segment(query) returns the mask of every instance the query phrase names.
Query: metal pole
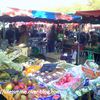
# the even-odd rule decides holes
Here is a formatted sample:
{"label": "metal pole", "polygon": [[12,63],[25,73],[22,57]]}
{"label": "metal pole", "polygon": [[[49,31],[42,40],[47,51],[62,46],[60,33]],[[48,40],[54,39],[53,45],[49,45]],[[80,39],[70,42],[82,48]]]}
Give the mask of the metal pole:
{"label": "metal pole", "polygon": [[78,44],[77,57],[77,66],[79,64],[80,60],[80,42],[79,44],[80,40],[80,35],[82,28],[82,23],[79,28],[79,33],[78,40]]}
{"label": "metal pole", "polygon": [[5,22],[3,20],[2,24],[3,22],[3,41],[5,38],[5,34],[6,36],[5,31]]}

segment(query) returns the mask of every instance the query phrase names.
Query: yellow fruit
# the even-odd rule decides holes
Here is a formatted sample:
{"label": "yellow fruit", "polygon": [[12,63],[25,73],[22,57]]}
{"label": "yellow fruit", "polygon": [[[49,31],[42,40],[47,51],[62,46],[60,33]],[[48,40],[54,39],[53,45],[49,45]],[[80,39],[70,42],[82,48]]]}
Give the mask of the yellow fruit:
{"label": "yellow fruit", "polygon": [[9,91],[13,89],[13,87],[12,83],[10,83],[6,85],[5,90],[8,90]]}
{"label": "yellow fruit", "polygon": [[26,75],[30,73],[33,73],[37,71],[42,67],[40,66],[34,65],[29,67],[24,71],[24,75],[25,73]]}

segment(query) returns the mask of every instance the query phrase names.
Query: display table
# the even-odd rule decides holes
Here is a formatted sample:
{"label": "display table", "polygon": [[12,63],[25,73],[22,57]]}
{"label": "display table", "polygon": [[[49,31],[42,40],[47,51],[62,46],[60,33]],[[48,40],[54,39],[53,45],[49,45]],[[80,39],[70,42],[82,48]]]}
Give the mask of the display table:
{"label": "display table", "polygon": [[[0,71],[2,71],[2,73],[0,73],[0,77],[3,79],[0,82],[2,82],[2,84],[0,84],[1,87],[4,91],[0,91],[4,97],[8,98],[9,97],[9,92],[11,93],[12,99],[10,100],[13,100],[13,98],[16,100],[22,100],[21,98],[24,97],[25,99],[26,100],[49,100],[94,100],[94,95],[93,93],[95,92],[96,96],[95,96],[96,98],[100,97],[98,92],[97,88],[100,87],[100,75],[97,76],[99,77],[93,78],[89,78],[84,71],[83,69],[82,71],[82,67],[86,68],[91,68],[91,70],[94,68],[98,68],[95,66],[89,66],[87,67],[85,64],[81,66],[82,65],[78,66],[68,63],[67,63],[64,61],[50,62],[43,60],[35,58],[33,59],[28,58],[27,60],[23,58],[22,61],[24,60],[26,62],[21,63],[21,60],[22,56],[13,61],[9,58],[8,58],[6,54],[4,54],[1,50],[0,57],[1,57],[0,62],[1,66],[0,67]],[[9,69],[16,69],[14,70],[21,73],[21,75],[20,76],[17,72],[17,75],[11,70]],[[20,99],[18,99],[18,95],[17,96],[15,92],[18,92],[16,91],[20,91],[20,95]],[[6,90],[7,90],[8,93],[7,94],[3,94]],[[31,98],[30,97],[31,90],[33,91],[31,97]],[[14,75],[14,78],[11,77],[11,75]],[[44,90],[45,90],[45,92],[41,91]],[[33,93],[37,93],[38,94],[33,94]],[[100,99],[96,99],[96,100],[100,100]],[[8,71],[5,70],[8,69]],[[97,69],[98,71],[100,70],[98,69]],[[93,94],[93,98],[92,95],[92,93]],[[31,99],[27,99],[28,98],[30,98]],[[17,62],[19,62],[20,60],[20,63]],[[91,62],[90,64],[92,65]],[[7,81],[4,80],[6,79]],[[23,66],[24,64],[24,68]],[[17,78],[15,77],[17,76]],[[13,97],[12,95],[13,93]],[[17,99],[15,99],[16,97]],[[6,99],[8,100],[10,99]],[[52,55],[53,57],[53,54]],[[10,72],[12,73],[9,73]],[[100,92],[100,89],[99,90]],[[52,98],[54,99],[51,99]]]}

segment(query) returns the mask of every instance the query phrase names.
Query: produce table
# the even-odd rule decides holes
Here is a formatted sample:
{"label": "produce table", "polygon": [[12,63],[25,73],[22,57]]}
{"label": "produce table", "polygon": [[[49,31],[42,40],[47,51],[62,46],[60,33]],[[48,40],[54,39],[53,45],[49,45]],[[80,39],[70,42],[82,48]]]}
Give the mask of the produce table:
{"label": "produce table", "polygon": [[[87,68],[89,68],[94,71],[94,68],[98,68],[98,67],[95,63],[95,66],[88,66],[84,65],[76,66],[72,64],[67,63],[64,61],[60,61],[52,63],[47,61],[35,58],[31,59],[23,56],[20,56],[15,59],[11,60],[11,59],[7,57],[6,53],[0,51],[0,70],[2,73],[2,75],[0,75],[0,91],[4,97],[6,97],[7,100],[23,100],[24,97],[24,100],[85,100],[84,97],[84,95],[88,94],[87,95],[88,100],[93,100],[94,96],[96,100],[99,100],[100,94],[97,92],[100,91],[100,74],[98,74],[98,77],[93,78],[88,77],[86,73],[82,68],[82,67]],[[91,93],[93,93],[93,97],[91,97]],[[18,91],[21,91],[21,93],[18,93]],[[37,93],[37,95],[35,94],[32,93]],[[95,92],[95,96],[94,94]]]}

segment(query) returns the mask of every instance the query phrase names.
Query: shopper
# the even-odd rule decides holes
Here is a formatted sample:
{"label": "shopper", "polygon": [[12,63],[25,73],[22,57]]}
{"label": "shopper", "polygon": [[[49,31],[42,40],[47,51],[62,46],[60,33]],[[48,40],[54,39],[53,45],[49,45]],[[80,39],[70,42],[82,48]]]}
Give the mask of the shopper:
{"label": "shopper", "polygon": [[91,46],[96,46],[98,41],[98,36],[96,32],[90,32],[91,38]]}
{"label": "shopper", "polygon": [[15,37],[14,37],[16,41],[16,43],[19,43],[20,37],[20,33],[18,29],[15,24],[13,24],[13,28],[15,35]]}
{"label": "shopper", "polygon": [[81,52],[82,51],[86,45],[87,43],[87,38],[85,37],[87,37],[85,32],[80,32],[80,34],[79,32],[77,36],[80,47]]}
{"label": "shopper", "polygon": [[31,33],[31,37],[38,37],[38,33],[37,35],[38,31],[35,27],[32,27]]}
{"label": "shopper", "polygon": [[4,32],[5,28],[2,28],[0,31],[0,39],[3,39],[4,37]]}
{"label": "shopper", "polygon": [[12,45],[14,43],[14,39],[15,33],[13,29],[13,25],[11,24],[10,23],[8,30],[6,32],[6,39],[8,39],[8,40],[9,45]]}
{"label": "shopper", "polygon": [[51,27],[51,30],[48,34],[47,39],[48,37],[47,46],[48,52],[54,52],[55,46],[55,42],[57,38],[56,29],[54,25]]}
{"label": "shopper", "polygon": [[21,33],[20,43],[28,44],[27,43],[29,37],[29,34],[27,30],[27,26],[26,25],[22,25],[20,28],[20,35]]}

